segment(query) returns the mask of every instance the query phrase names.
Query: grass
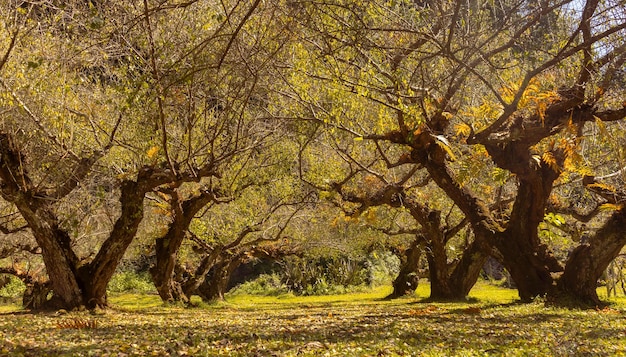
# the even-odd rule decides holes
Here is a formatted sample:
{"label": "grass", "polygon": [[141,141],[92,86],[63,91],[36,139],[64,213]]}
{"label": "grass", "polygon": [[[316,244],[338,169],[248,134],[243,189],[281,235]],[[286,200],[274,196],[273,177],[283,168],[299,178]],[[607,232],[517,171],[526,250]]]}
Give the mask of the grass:
{"label": "grass", "polygon": [[624,301],[620,300],[610,309],[598,311],[585,311],[548,308],[539,302],[530,304],[516,304],[516,291],[480,283],[471,293],[469,301],[460,303],[431,303],[424,300],[428,295],[428,284],[422,284],[414,296],[389,301],[381,299],[390,292],[390,287],[381,287],[368,292],[341,295],[296,297],[289,294],[273,297],[239,295],[229,296],[227,301],[214,304],[201,304],[197,307],[163,306],[156,295],[123,294],[111,296],[112,309],[95,313],[83,312],[55,314],[24,314],[17,311],[0,315],[0,356],[10,355],[31,356],[39,355],[88,356],[137,355],[220,356],[473,356],[626,355],[626,326]]}

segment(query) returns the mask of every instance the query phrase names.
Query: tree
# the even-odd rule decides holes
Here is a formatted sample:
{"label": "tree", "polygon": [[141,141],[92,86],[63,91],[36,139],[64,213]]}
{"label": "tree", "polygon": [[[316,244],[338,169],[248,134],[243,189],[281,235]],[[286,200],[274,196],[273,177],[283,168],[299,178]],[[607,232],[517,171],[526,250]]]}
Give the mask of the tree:
{"label": "tree", "polygon": [[[172,191],[167,197],[171,212],[165,235],[156,239],[155,248],[155,263],[150,270],[154,283],[163,301],[181,301],[189,304],[192,295],[197,294],[207,301],[223,299],[231,276],[237,267],[249,260],[262,258],[276,260],[285,255],[294,254],[298,249],[298,243],[285,237],[290,222],[307,202],[306,196],[301,202],[284,201],[294,193],[289,193],[275,202],[268,202],[273,198],[271,185],[267,184],[260,190],[255,187],[242,187],[238,197],[218,195],[218,190],[206,190],[197,195],[179,201],[179,191]],[[178,260],[185,238],[189,239],[193,252],[200,255],[199,262]],[[194,234],[192,227],[199,232]],[[222,223],[225,227],[216,227]],[[203,214],[198,214],[202,208]],[[210,223],[205,220],[216,221]]]}
{"label": "tree", "polygon": [[[78,1],[60,7],[43,2],[18,8],[6,3],[2,10],[13,15],[10,19],[24,27],[16,27],[2,63],[2,73],[23,73],[2,81],[4,116],[4,131],[0,139],[2,198],[16,206],[39,246],[54,295],[50,305],[67,308],[105,306],[107,284],[144,218],[144,198],[168,184],[173,187],[211,177],[219,177],[237,155],[252,151],[272,133],[271,123],[259,114],[264,106],[262,97],[255,97],[259,76],[255,70],[281,46],[257,48],[258,56],[240,38],[247,22],[259,6],[259,1],[245,7],[234,1],[230,8],[215,9],[209,2],[194,1],[183,4],[153,4],[145,0],[140,7],[119,2],[93,7]],[[88,180],[97,178],[101,182],[114,182],[112,190],[90,192],[93,198],[101,194],[118,196],[118,216],[100,242],[93,256],[80,256],[73,244],[72,229],[62,220],[71,204],[72,195]],[[17,31],[41,23],[41,32]],[[58,83],[44,81],[51,74],[63,79]],[[259,108],[255,113],[248,110],[252,104]],[[29,44],[40,44],[34,52]],[[35,61],[26,61],[27,56],[35,56]],[[209,45],[213,51],[204,51]]]}
{"label": "tree", "polygon": [[[476,281],[487,257],[484,251],[477,242],[466,239],[463,243],[455,245],[461,254],[451,259],[448,250],[452,239],[468,224],[464,218],[454,223],[453,207],[444,217],[441,210],[431,208],[419,201],[424,198],[411,192],[411,189],[402,184],[405,179],[399,182],[387,185],[369,194],[362,196],[358,193],[349,193],[340,186],[335,187],[346,201],[358,203],[358,207],[352,214],[357,215],[371,207],[381,205],[398,208],[404,208],[414,221],[420,228],[400,231],[404,233],[412,233],[416,235],[416,239],[407,251],[406,261],[394,286],[393,296],[405,295],[411,272],[418,268],[420,245],[425,246],[425,253],[428,263],[431,288],[431,299],[437,300],[464,299]],[[414,288],[418,285],[414,282],[408,285]]]}
{"label": "tree", "polygon": [[[290,87],[307,107],[300,116],[305,120],[330,127],[332,139],[341,142],[334,133],[343,132],[363,145],[363,151],[378,153],[380,165],[368,156],[358,158],[361,168],[381,172],[405,165],[414,165],[426,171],[431,180],[452,200],[471,225],[475,238],[484,251],[495,254],[510,272],[524,301],[548,293],[563,266],[539,239],[538,232],[555,182],[565,171],[580,175],[582,167],[577,162],[582,127],[587,123],[623,120],[625,111],[621,103],[615,103],[605,89],[616,70],[624,64],[623,36],[626,24],[623,20],[623,3],[588,1],[580,8],[569,2],[542,2],[536,7],[518,6],[512,16],[506,16],[496,24],[483,8],[458,1],[437,1],[423,7],[404,3],[385,8],[373,0],[357,7],[340,2],[320,4],[307,2],[303,30],[309,36],[307,51],[315,53],[301,75],[291,79]],[[492,168],[513,176],[506,190],[513,193],[500,204],[463,179],[459,168],[472,151],[483,151]],[[547,17],[559,22],[547,40],[532,30],[547,25],[540,22]],[[616,14],[615,20],[608,20],[604,14]],[[299,92],[299,80],[308,83]],[[483,173],[482,179],[495,181]]]}

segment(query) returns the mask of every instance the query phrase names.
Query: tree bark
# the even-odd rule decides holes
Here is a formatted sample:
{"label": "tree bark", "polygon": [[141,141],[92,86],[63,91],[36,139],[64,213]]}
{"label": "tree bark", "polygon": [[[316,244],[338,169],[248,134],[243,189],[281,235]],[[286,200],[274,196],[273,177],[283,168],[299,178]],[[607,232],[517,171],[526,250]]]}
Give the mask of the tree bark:
{"label": "tree bark", "polygon": [[546,296],[554,281],[551,273],[561,272],[563,268],[555,257],[549,252],[547,247],[541,243],[538,233],[539,224],[543,221],[548,198],[552,189],[552,184],[559,175],[546,164],[526,177],[520,177],[518,192],[506,230],[495,239],[495,245],[503,258],[503,263],[511,275],[512,279],[515,283],[521,300],[528,302],[539,296]]}
{"label": "tree bark", "polygon": [[242,261],[237,255],[229,259],[223,260],[212,268],[208,275],[197,290],[198,295],[202,298],[202,300],[207,302],[220,301],[224,300],[225,293],[227,292],[229,282],[233,272],[241,265]]}
{"label": "tree bark", "polygon": [[573,304],[579,306],[594,307],[602,305],[596,291],[598,280],[611,262],[617,257],[626,243],[626,208],[614,213],[600,229],[586,242],[575,248],[570,255],[563,273],[557,283],[556,289],[552,290],[549,295],[550,302],[562,305],[569,305]]}
{"label": "tree bark", "polygon": [[172,214],[172,221],[166,233],[163,237],[157,238],[155,244],[155,264],[150,269],[150,273],[154,284],[161,299],[165,302],[181,301],[188,302],[190,297],[185,292],[180,279],[175,279],[174,275],[178,252],[184,240],[187,231],[192,220],[198,211],[208,203],[214,196],[205,192],[205,193],[190,198],[181,202],[178,190],[172,190],[170,203]]}
{"label": "tree bark", "polygon": [[488,256],[478,242],[474,241],[466,247],[458,261],[450,263],[446,261],[446,255],[440,255],[436,257],[433,255],[427,254],[429,262],[431,290],[430,300],[439,301],[461,301],[466,299],[470,291],[480,276],[480,272]]}
{"label": "tree bark", "polygon": [[421,239],[418,237],[404,253],[404,257],[400,257],[402,262],[399,273],[392,283],[393,289],[392,293],[385,298],[391,299],[413,294],[419,283],[419,262],[422,254]]}
{"label": "tree bark", "polygon": [[[93,308],[107,305],[106,288],[119,262],[134,238],[144,213],[143,200],[147,192],[174,179],[170,172],[163,170],[159,171],[149,167],[141,168],[135,181],[126,180],[122,182],[120,196],[121,212],[109,236],[104,242],[94,259],[89,262],[82,262],[72,249],[69,234],[60,227],[52,204],[70,192],[79,178],[84,176],[89,172],[88,168],[82,167],[76,170],[81,177],[71,177],[72,185],[63,184],[57,192],[49,193],[40,191],[33,185],[22,161],[22,154],[16,146],[12,137],[7,134],[0,134],[0,178],[2,185],[0,193],[4,199],[14,204],[30,228],[40,248],[53,293],[52,299],[46,302],[42,308],[62,308],[70,310],[82,307]],[[92,165],[94,160],[81,160],[80,165]]]}
{"label": "tree bark", "polygon": [[466,247],[459,261],[455,264],[450,276],[450,285],[452,288],[452,299],[465,299],[478,280],[483,267],[488,257],[486,252],[487,248],[483,246],[475,239],[470,245]]}

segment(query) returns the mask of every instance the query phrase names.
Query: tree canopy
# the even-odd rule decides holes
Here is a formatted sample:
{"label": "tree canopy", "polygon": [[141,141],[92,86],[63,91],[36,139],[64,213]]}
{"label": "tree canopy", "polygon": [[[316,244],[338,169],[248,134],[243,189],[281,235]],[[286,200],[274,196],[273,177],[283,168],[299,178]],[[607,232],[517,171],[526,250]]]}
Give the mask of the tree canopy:
{"label": "tree canopy", "polygon": [[[0,6],[2,43],[0,54],[0,174],[2,257],[24,254],[41,263],[46,271],[34,277],[6,261],[0,273],[14,274],[40,290],[36,305],[69,308],[107,306],[106,287],[132,242],[149,241],[153,280],[163,300],[188,300],[193,293],[210,298],[224,294],[218,287],[244,259],[262,255],[272,259],[306,250],[309,233],[305,221],[328,216],[328,202],[352,219],[362,216],[371,228],[388,235],[411,235],[402,271],[412,275],[422,250],[427,260],[432,298],[457,299],[466,297],[489,256],[508,270],[524,302],[543,295],[556,302],[573,300],[590,305],[600,304],[595,288],[599,277],[626,244],[624,229],[626,189],[625,117],[626,5],[618,0],[456,1],[280,1],[156,1],[10,1]],[[354,240],[368,240],[377,235],[355,233]],[[193,245],[197,257],[184,250]]]}

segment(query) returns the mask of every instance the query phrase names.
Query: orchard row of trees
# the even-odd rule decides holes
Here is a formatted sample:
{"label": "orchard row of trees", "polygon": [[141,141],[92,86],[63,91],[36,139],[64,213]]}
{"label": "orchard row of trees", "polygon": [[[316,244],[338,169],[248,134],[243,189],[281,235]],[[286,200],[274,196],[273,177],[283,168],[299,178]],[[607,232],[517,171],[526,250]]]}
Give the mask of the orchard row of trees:
{"label": "orchard row of trees", "polygon": [[[465,298],[489,256],[499,261],[510,274],[524,302],[542,295],[557,303],[572,301],[597,305],[596,281],[626,243],[626,148],[625,120],[626,3],[618,0],[393,1],[191,0],[118,0],[12,1],[1,4],[0,116],[1,273],[18,276],[31,286],[31,307],[106,307],[106,288],[124,255],[137,244],[153,261],[149,272],[163,301],[188,301],[195,293],[207,299],[222,298],[230,274],[246,260],[304,253],[316,245],[333,246],[333,239],[319,230],[332,225],[329,204],[342,212],[334,218],[390,236],[408,237],[393,296],[414,290],[417,265],[423,254],[428,262],[432,299]],[[362,233],[351,238],[369,243],[375,233]],[[37,276],[37,259],[46,270]]]}

